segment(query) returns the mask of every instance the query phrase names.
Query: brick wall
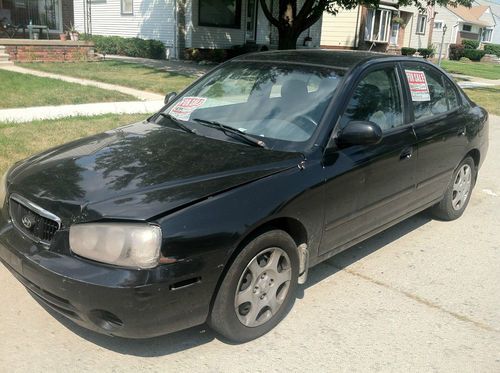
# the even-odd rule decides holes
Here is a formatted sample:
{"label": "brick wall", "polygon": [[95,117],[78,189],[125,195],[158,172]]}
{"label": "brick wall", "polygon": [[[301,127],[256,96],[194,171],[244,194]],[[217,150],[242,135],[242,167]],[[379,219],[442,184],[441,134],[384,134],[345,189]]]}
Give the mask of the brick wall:
{"label": "brick wall", "polygon": [[45,41],[40,44],[33,42],[24,44],[20,43],[16,44],[6,45],[0,42],[0,45],[4,45],[11,61],[28,62],[70,62],[95,60],[94,46],[92,43],[84,42],[75,42]]}

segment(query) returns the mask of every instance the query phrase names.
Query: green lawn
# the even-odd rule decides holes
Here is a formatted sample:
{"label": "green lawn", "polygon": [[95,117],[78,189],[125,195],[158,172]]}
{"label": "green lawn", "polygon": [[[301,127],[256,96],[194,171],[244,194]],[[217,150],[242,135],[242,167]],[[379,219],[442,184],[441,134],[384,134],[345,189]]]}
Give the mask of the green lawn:
{"label": "green lawn", "polygon": [[93,117],[76,117],[57,120],[33,121],[34,122],[17,124],[11,123],[0,123],[0,177],[4,173],[9,166],[15,162],[54,146],[83,137],[98,133],[147,118],[146,114],[130,115],[118,115],[110,114]]}
{"label": "green lawn", "polygon": [[470,89],[463,89],[471,99],[479,105],[485,108],[491,114],[496,115],[500,115],[500,104],[499,106],[500,98],[500,86],[494,86],[490,87],[485,87]]}
{"label": "green lawn", "polygon": [[103,102],[130,101],[136,101],[134,97],[117,92],[65,82],[58,80],[38,77],[4,70],[0,70],[1,93],[0,94],[0,109],[8,108],[55,105],[74,104]]}
{"label": "green lawn", "polygon": [[137,64],[128,63],[117,61],[101,61],[97,62],[59,63],[23,63],[18,65],[20,66],[38,70],[53,73],[121,85],[137,89],[161,94],[165,94],[169,92],[179,92],[193,81],[195,77],[178,73],[165,71]]}
{"label": "green lawn", "polygon": [[445,60],[441,62],[441,67],[447,71],[447,72],[472,76],[488,79],[500,79],[500,65],[496,64],[489,63],[473,62],[469,62],[451,61]]}

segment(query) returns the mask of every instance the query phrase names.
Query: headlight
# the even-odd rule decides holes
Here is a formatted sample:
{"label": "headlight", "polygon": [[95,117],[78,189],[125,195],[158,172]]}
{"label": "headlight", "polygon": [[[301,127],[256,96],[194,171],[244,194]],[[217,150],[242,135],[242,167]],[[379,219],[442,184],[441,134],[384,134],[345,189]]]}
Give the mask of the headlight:
{"label": "headlight", "polygon": [[72,252],[83,257],[97,261],[125,267],[144,268],[151,268],[158,265],[159,259],[162,236],[161,229],[157,226],[147,224],[135,223],[90,223],[88,224],[77,224],[70,227],[69,241]]}
{"label": "headlight", "polygon": [[3,176],[0,181],[0,209],[2,209],[5,203],[6,196],[7,192],[7,180],[8,170]]}

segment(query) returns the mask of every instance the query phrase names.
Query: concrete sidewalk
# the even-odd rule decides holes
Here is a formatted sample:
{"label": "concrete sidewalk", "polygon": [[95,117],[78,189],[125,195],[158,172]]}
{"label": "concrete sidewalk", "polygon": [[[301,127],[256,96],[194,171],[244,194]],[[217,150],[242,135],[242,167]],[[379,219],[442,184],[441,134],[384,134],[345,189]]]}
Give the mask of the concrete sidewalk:
{"label": "concrete sidewalk", "polygon": [[147,92],[127,87],[90,80],[77,78],[56,74],[50,73],[29,69],[14,65],[0,65],[0,69],[19,73],[32,75],[40,77],[55,79],[63,81],[87,86],[91,86],[103,89],[120,92],[126,94],[133,96],[143,101],[154,101],[163,100],[164,96],[155,93]]}
{"label": "concrete sidewalk", "polygon": [[455,78],[462,79],[466,79],[457,83],[462,88],[478,88],[494,86],[500,86],[500,79],[488,79],[477,77],[459,74],[450,74]]}
{"label": "concrete sidewalk", "polygon": [[73,105],[49,106],[22,108],[0,110],[0,122],[10,122],[19,123],[37,120],[57,119],[66,117],[79,116],[93,116],[105,114],[141,114],[139,113],[149,114],[158,111],[163,105],[163,100],[157,100],[153,101],[139,101],[125,102],[103,103],[97,103]]}

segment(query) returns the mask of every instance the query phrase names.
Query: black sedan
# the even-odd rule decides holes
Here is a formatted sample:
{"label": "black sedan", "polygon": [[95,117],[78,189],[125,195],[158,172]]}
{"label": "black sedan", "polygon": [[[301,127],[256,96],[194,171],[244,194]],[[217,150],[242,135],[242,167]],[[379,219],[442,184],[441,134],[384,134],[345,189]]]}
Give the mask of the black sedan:
{"label": "black sedan", "polygon": [[165,107],[147,120],[52,149],[14,165],[0,184],[0,259],[35,298],[84,327],[109,335],[136,338],[156,336],[207,322],[223,336],[236,341],[246,341],[263,335],[280,322],[294,302],[297,285],[305,281],[310,267],[428,207],[439,219],[452,220],[462,216],[488,148],[488,113],[472,102],[440,68],[420,59],[370,53],[310,51],[279,51],[245,55],[225,63],[198,80],[179,95],[167,94]]}

